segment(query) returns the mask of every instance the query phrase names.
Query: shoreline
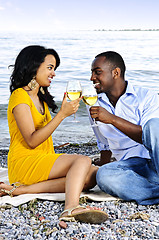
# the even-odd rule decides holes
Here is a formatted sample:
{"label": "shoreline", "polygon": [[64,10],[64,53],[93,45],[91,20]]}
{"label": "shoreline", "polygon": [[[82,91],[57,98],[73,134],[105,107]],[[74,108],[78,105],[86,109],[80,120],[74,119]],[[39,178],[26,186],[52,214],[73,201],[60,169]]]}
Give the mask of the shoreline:
{"label": "shoreline", "polygon": [[[95,142],[88,142],[86,143],[80,143],[82,144],[74,143],[69,143],[63,144],[59,146],[54,146],[55,151],[56,153],[60,153],[75,154],[73,153],[80,154],[90,156],[93,161],[94,158],[98,158],[100,152],[99,151]],[[7,167],[7,156],[9,149],[0,149],[0,167],[8,168]]]}

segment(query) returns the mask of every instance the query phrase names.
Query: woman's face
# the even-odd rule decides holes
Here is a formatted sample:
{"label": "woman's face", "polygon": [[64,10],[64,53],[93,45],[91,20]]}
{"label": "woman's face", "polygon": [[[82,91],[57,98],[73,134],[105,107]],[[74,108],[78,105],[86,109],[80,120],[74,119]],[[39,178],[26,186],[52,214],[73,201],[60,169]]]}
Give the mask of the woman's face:
{"label": "woman's face", "polygon": [[49,87],[54,76],[56,76],[55,73],[54,68],[55,70],[56,64],[56,60],[54,56],[52,55],[47,55],[45,58],[44,62],[42,63],[37,71],[36,78],[36,80],[39,85],[43,87]]}

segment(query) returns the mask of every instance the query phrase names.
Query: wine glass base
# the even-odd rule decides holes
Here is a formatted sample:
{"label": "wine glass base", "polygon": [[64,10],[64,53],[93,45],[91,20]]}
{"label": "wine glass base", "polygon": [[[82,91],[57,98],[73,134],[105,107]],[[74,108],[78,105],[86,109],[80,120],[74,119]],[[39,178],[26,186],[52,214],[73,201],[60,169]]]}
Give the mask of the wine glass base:
{"label": "wine glass base", "polygon": [[69,118],[69,122],[75,123],[79,123],[80,121],[77,119],[76,118],[72,118],[71,121]]}
{"label": "wine glass base", "polygon": [[69,122],[77,123],[81,122],[80,121],[75,119],[76,120],[72,120]]}
{"label": "wine glass base", "polygon": [[98,121],[92,121],[95,123],[91,124],[91,127],[97,127],[101,125],[102,125],[102,123]]}

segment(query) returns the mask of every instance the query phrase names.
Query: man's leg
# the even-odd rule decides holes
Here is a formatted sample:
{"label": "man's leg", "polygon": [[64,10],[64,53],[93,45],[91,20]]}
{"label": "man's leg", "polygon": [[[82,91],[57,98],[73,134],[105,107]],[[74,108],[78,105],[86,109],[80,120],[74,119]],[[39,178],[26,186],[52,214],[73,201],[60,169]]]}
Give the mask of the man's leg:
{"label": "man's leg", "polygon": [[159,179],[155,173],[151,168],[149,160],[141,158],[129,158],[129,159],[111,163],[105,165],[99,168],[96,179],[97,179],[97,183],[101,190],[107,193],[120,198],[127,201],[135,200],[139,204],[147,205],[151,204],[155,204],[159,203]]}
{"label": "man's leg", "polygon": [[145,125],[143,129],[143,133],[142,138],[144,146],[148,149],[152,161],[152,165],[154,169],[158,175],[159,178],[159,118],[152,118],[154,119],[150,119]]}

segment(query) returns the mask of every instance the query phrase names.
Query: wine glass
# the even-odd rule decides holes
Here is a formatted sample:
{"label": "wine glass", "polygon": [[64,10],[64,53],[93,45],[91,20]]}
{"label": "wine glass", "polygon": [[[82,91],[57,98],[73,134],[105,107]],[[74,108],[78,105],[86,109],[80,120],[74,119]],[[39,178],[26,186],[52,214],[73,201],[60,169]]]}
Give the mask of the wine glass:
{"label": "wine glass", "polygon": [[[84,87],[83,86],[82,93],[82,98],[85,104],[90,105],[88,106],[93,106],[97,101],[98,98],[96,90],[93,85],[94,84],[90,84],[88,85]],[[97,126],[97,124],[94,118],[92,118],[92,119],[94,123],[92,126]]]}
{"label": "wine glass", "polygon": [[[76,100],[77,99],[81,96],[82,92],[82,90],[81,86],[80,81],[76,80],[71,80],[69,81],[68,81],[66,89],[66,92],[68,99],[72,101],[72,100]],[[72,122],[79,122],[76,120],[76,116],[74,113],[74,121]]]}

